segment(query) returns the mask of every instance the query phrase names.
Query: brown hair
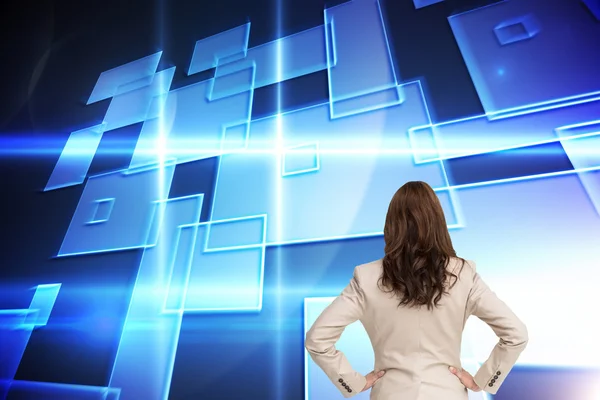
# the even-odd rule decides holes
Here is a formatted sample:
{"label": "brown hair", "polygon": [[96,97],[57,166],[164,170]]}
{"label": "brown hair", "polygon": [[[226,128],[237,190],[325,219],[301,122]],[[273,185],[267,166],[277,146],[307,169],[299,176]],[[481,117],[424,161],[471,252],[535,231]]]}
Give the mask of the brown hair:
{"label": "brown hair", "polygon": [[[450,237],[441,203],[432,188],[425,182],[415,181],[404,184],[394,195],[389,206],[384,227],[385,255],[383,259],[383,272],[379,282],[383,290],[394,293],[400,300],[399,306],[419,307],[425,304],[429,310],[437,306],[443,295],[456,283],[458,276],[446,269],[451,258],[456,256]],[[455,280],[449,285],[449,277]],[[465,260],[461,259],[464,267]]]}

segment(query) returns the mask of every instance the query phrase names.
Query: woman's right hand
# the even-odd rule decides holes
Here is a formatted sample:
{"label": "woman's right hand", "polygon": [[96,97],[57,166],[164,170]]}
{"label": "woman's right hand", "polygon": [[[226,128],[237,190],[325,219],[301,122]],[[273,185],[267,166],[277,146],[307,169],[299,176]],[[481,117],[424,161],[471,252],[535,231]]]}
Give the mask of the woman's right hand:
{"label": "woman's right hand", "polygon": [[466,388],[478,393],[481,389],[475,382],[473,376],[469,373],[461,368],[449,367],[450,372],[457,376],[460,381]]}

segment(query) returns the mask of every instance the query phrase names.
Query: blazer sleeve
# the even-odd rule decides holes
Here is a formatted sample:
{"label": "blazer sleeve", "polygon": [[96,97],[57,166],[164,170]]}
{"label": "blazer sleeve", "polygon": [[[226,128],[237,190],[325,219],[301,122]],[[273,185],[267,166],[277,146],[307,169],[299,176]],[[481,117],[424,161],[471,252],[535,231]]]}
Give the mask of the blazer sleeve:
{"label": "blazer sleeve", "polygon": [[474,315],[489,325],[498,337],[499,341],[495,346],[488,359],[480,368],[474,377],[475,382],[483,390],[491,394],[495,394],[525,348],[528,342],[528,331],[524,324],[503,301],[498,298],[482,279],[479,274],[474,271],[472,288],[470,292],[468,303],[470,314]]}
{"label": "blazer sleeve", "polygon": [[336,349],[335,344],[339,339],[346,326],[360,319],[364,312],[365,297],[358,278],[358,269],[355,269],[353,277],[350,283],[342,292],[320,315],[306,334],[305,346],[312,359],[325,373],[340,391],[344,397],[349,398],[361,392],[366,384],[366,378],[353,369],[343,352]]}

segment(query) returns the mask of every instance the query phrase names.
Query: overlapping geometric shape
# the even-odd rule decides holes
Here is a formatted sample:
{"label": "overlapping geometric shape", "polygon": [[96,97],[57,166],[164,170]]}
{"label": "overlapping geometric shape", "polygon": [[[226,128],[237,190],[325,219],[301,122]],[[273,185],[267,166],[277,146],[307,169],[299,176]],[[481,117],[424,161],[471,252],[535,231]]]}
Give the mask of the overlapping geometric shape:
{"label": "overlapping geometric shape", "polygon": [[248,217],[200,224],[190,278],[187,290],[184,308],[185,312],[261,312],[262,306],[267,219],[266,214]]}
{"label": "overlapping geometric shape", "polygon": [[494,32],[498,41],[501,45],[505,45],[532,38],[541,30],[539,23],[534,15],[528,14],[511,20],[503,21],[494,28]]}
{"label": "overlapping geometric shape", "polygon": [[378,0],[350,1],[325,10],[326,40],[329,64],[328,71],[331,117],[336,118],[399,104],[404,100],[403,87],[399,86],[390,51],[385,28]]}
{"label": "overlapping geometric shape", "polygon": [[85,179],[106,127],[104,123],[96,126],[73,132],[66,143],[44,190],[47,191],[70,186],[82,183]]}
{"label": "overlapping geometric shape", "polygon": [[[585,101],[564,99],[552,107],[541,107],[537,109],[530,109],[525,112],[516,112],[491,120],[486,115],[454,121],[450,121],[439,124],[411,128],[409,132],[412,141],[415,162],[419,164],[502,151],[511,151],[515,149],[560,142],[571,163],[576,170],[581,170],[580,176],[592,202],[600,213],[600,183],[593,171],[600,167],[600,161],[597,156],[600,147],[598,121],[581,122],[600,114],[600,98],[589,95]],[[530,179],[540,174],[536,173],[526,178]]]}
{"label": "overlapping geometric shape", "polygon": [[[222,155],[214,195],[212,220],[221,220],[263,214],[268,215],[267,244],[286,243],[377,235],[381,234],[387,205],[395,191],[405,182],[411,180],[425,180],[438,190],[447,189],[448,182],[441,162],[423,165],[414,165],[407,130],[424,122],[430,123],[420,84],[412,83],[402,87],[407,97],[403,104],[345,118],[330,119],[329,104],[315,106],[274,117],[253,121],[248,139],[246,152]],[[315,142],[319,143],[319,170],[310,174],[299,174],[282,177],[284,150]],[[455,211],[446,209],[447,214],[456,215]],[[448,207],[453,202],[444,202]]]}
{"label": "overlapping geometric shape", "polygon": [[[152,225],[155,202],[167,199],[175,167],[172,163],[150,169],[117,171],[90,177],[83,192],[59,251],[58,256],[112,251],[145,247],[153,245],[155,240],[149,233]],[[95,220],[99,204],[106,203],[110,199],[112,206],[108,219],[104,220]]]}
{"label": "overlapping geometric shape", "polygon": [[54,307],[55,302],[62,284],[45,284],[36,286],[32,300],[28,309],[10,310],[0,310],[0,399],[4,399],[10,390],[17,370],[33,330],[44,326],[48,323],[49,317]]}
{"label": "overlapping geometric shape", "polygon": [[557,141],[559,140],[556,129],[565,126],[570,126],[587,120],[594,115],[600,115],[600,96],[593,97],[590,95],[586,101],[561,101],[559,106],[531,109],[524,112],[508,114],[504,117],[491,120],[485,115],[431,125],[410,127],[410,134],[414,145],[413,150],[416,163],[424,163],[452,158],[469,156]]}
{"label": "overlapping geometric shape", "polygon": [[131,90],[125,91],[113,97],[104,118],[103,122],[106,126],[107,131],[119,128],[144,121],[148,119],[155,118],[159,116],[162,109],[174,75],[175,67],[173,67],[154,74],[148,85]]}
{"label": "overlapping geometric shape", "polygon": [[562,138],[561,143],[573,166],[578,172],[578,176],[598,214],[600,215],[600,120],[560,127],[556,129],[558,136]]}
{"label": "overlapping geometric shape", "polygon": [[282,158],[282,176],[287,176],[301,174],[318,171],[320,166],[318,143],[313,143],[309,144],[305,144],[290,148],[284,150],[284,154]]}
{"label": "overlapping geometric shape", "polygon": [[249,22],[245,24],[198,41],[196,42],[188,71],[188,75],[190,75],[216,67],[220,64],[224,64],[228,62],[235,61],[246,56],[251,23]]}
{"label": "overlapping geometric shape", "polygon": [[209,99],[214,87],[214,81],[227,78],[215,78],[171,91],[166,98],[162,117],[145,121],[130,164],[130,168],[154,164],[162,157],[180,163],[212,157],[220,154],[228,146],[223,147],[223,139],[227,137],[227,129],[234,129],[237,137],[241,136],[240,131],[247,130],[251,115],[253,94],[252,90],[216,99],[212,101]]}
{"label": "overlapping geometric shape", "polygon": [[135,90],[148,85],[152,80],[157,68],[163,51],[160,51],[151,55],[101,73],[87,102],[88,105],[102,100],[104,100],[126,92]]}
{"label": "overlapping geometric shape", "polygon": [[[449,22],[485,111],[489,115],[506,113],[517,108],[534,107],[540,103],[555,102],[559,99],[577,97],[600,90],[600,76],[597,72],[597,61],[592,55],[600,53],[600,41],[596,40],[600,33],[600,26],[578,2],[569,0],[509,0],[449,17]],[[500,45],[493,29],[526,15],[535,22],[537,34],[531,39],[508,45]],[[572,21],[577,21],[577,29],[572,28]]]}
{"label": "overlapping geometric shape", "polygon": [[[218,65],[215,72],[215,76],[223,76],[252,67],[256,68],[255,80],[252,86],[255,89],[327,69],[328,64],[325,46],[325,29],[323,25],[312,28],[248,49],[246,57],[238,60],[225,60]],[[239,92],[251,90],[249,86],[239,86]]]}
{"label": "overlapping geometric shape", "polygon": [[414,4],[416,9],[418,9],[432,5],[444,1],[442,0],[413,0]]}
{"label": "overlapping geometric shape", "polygon": [[[119,400],[158,399],[168,399],[170,384],[181,325],[182,313],[181,309],[170,312],[164,306],[168,303],[173,304],[182,303],[186,284],[189,273],[197,230],[195,225],[199,221],[203,198],[202,194],[175,199],[171,199],[154,203],[155,218],[159,227],[156,245],[144,250],[122,332],[110,379],[109,387],[121,390]],[[170,289],[173,284],[184,285]]]}

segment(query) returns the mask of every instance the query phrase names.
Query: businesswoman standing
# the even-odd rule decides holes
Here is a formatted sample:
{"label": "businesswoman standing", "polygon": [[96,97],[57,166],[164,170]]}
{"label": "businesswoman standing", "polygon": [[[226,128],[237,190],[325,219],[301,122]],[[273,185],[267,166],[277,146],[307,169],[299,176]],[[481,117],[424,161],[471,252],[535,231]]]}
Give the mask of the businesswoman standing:
{"label": "businesswoman standing", "polygon": [[[528,336],[526,327],[504,302],[499,299],[476,272],[475,264],[457,257],[452,245],[441,205],[434,191],[425,182],[408,182],[397,191],[390,203],[384,227],[385,253],[383,259],[356,267],[350,283],[336,299],[322,313],[307,333],[305,345],[314,362],[321,368],[346,398],[372,388],[370,398],[380,400],[467,400],[467,389],[496,393],[527,344]],[[474,376],[460,368],[460,354],[462,334],[467,318],[472,314],[488,324],[500,339],[489,357]],[[375,357],[375,370],[365,376],[354,370],[343,353],[336,349],[335,344],[346,327],[357,320],[361,321],[370,338]]]}

